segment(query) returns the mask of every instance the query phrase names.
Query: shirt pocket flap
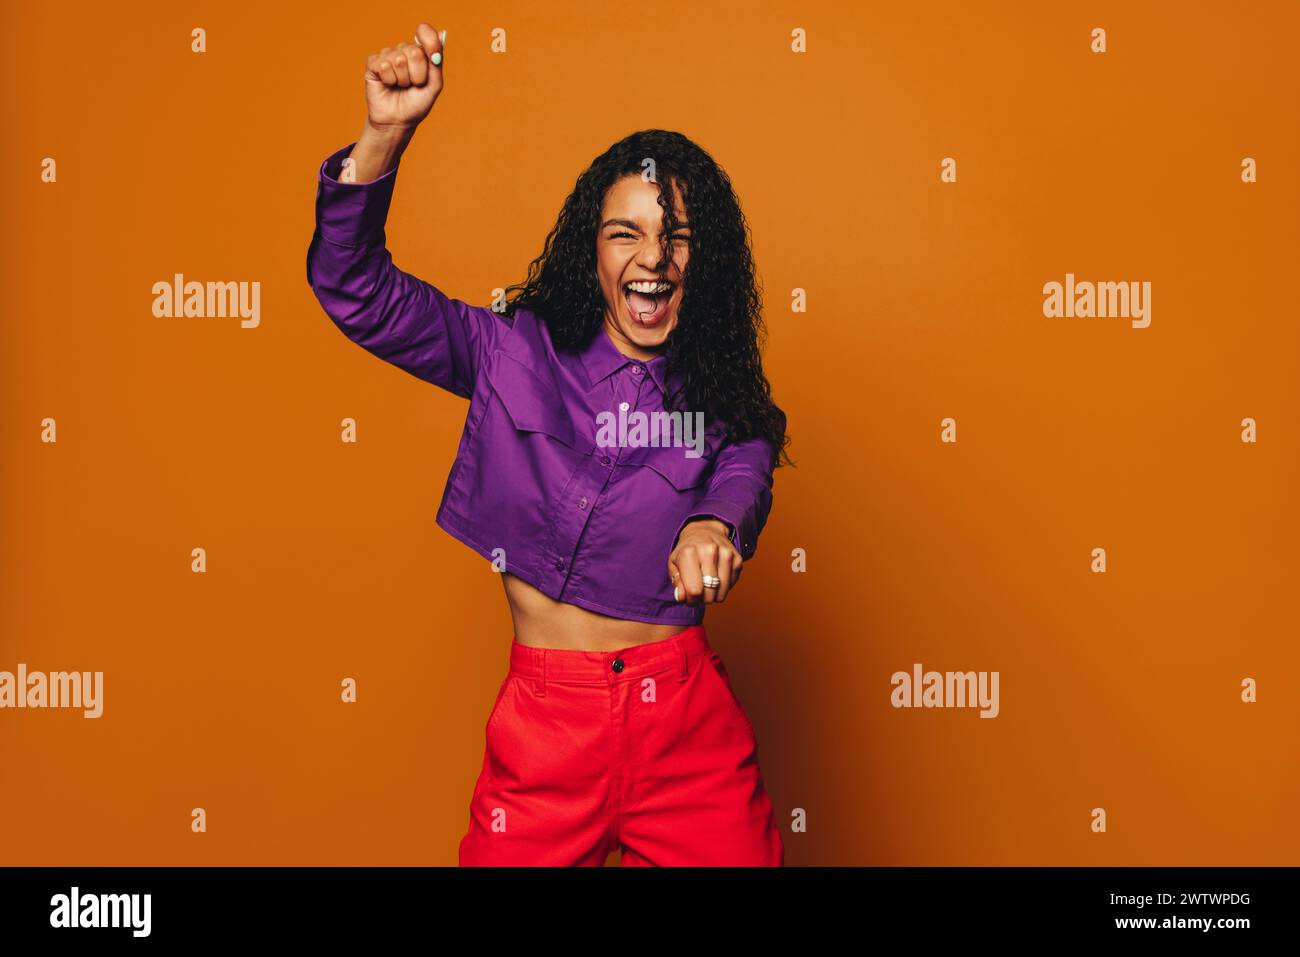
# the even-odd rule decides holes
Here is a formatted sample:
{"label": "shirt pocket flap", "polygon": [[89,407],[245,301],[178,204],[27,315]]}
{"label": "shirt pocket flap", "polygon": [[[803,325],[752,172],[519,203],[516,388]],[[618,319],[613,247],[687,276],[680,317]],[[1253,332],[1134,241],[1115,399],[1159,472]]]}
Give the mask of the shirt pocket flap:
{"label": "shirt pocket flap", "polygon": [[620,465],[648,467],[664,478],[678,490],[686,490],[701,485],[707,478],[713,463],[707,449],[704,455],[695,458],[693,449],[682,447],[645,445],[627,449],[620,459]]}
{"label": "shirt pocket flap", "polygon": [[556,386],[546,381],[520,361],[498,350],[487,365],[486,374],[494,392],[501,401],[516,429],[546,434],[572,448],[574,444],[574,432],[572,423]]}

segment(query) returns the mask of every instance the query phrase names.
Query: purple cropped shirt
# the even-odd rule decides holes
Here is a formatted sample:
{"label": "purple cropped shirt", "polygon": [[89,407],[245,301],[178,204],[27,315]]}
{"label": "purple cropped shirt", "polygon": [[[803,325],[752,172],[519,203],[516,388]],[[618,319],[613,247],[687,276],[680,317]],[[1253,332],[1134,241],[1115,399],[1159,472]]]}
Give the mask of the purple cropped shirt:
{"label": "purple cropped shirt", "polygon": [[637,437],[610,445],[611,429],[600,430],[613,417],[665,411],[665,359],[661,355],[645,363],[622,355],[602,329],[578,352],[555,350],[545,324],[530,310],[518,308],[512,320],[488,307],[468,305],[394,265],[383,232],[398,168],[367,184],[343,183],[336,179],[355,142],[329,156],[320,167],[316,203],[316,227],[307,255],[307,279],[328,317],[355,344],[412,375],[469,400],[465,426],[436,517],[437,525],[471,549],[554,599],[616,618],[685,626],[702,622],[705,608],[676,602],[666,564],[683,526],[695,518],[714,517],[729,525],[735,547],[747,561],[754,553],[772,503],[773,447],[762,438],[733,443],[717,425],[705,423],[702,451],[672,445]]}

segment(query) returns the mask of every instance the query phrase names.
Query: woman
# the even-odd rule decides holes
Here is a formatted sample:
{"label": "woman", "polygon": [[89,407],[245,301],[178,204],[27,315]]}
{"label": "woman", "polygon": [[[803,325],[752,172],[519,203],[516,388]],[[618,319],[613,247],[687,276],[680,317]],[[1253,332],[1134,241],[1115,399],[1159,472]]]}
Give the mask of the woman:
{"label": "woman", "polygon": [[396,267],[385,245],[384,227],[401,154],[442,90],[444,35],[421,23],[414,40],[369,56],[366,73],[367,121],[357,141],[328,157],[321,167],[307,278],[328,316],[355,343],[413,375],[470,400],[466,425],[437,517],[438,524],[500,570],[514,626],[510,663],[485,728],[485,753],[460,851],[461,865],[599,865],[619,846],[624,865],[781,865],[783,845],[758,766],[755,733],[702,626],[704,610],[734,590],[769,513],[773,469],[785,458],[785,417],[772,402],[757,350],[761,321],[745,224],[728,179],[708,155],[680,134],[645,130],[614,145],[582,175],[523,284],[510,287],[495,308],[469,306]]}

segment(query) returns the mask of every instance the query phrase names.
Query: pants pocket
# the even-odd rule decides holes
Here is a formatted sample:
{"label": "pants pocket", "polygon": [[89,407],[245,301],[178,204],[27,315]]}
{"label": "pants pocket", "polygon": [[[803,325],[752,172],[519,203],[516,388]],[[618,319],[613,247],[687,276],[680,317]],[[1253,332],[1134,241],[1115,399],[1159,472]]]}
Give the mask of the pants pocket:
{"label": "pants pocket", "polygon": [[514,675],[508,673],[501,683],[485,726],[485,743],[488,749],[491,750],[493,741],[493,732],[503,709],[502,705],[508,688]]}
{"label": "pants pocket", "polygon": [[719,654],[715,650],[705,653],[701,667],[704,674],[721,694],[736,720],[740,723],[751,743],[757,745],[755,729],[731,684],[729,675]]}

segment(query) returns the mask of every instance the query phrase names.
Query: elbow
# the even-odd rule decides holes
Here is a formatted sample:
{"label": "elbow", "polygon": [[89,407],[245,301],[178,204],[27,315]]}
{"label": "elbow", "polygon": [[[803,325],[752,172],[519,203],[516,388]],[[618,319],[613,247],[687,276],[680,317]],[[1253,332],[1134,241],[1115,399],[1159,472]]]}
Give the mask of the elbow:
{"label": "elbow", "polygon": [[375,325],[378,302],[377,291],[382,282],[377,277],[374,259],[365,257],[357,257],[352,250],[342,249],[321,239],[318,230],[307,250],[305,267],[307,283],[324,311],[334,324],[352,338],[366,333]]}

